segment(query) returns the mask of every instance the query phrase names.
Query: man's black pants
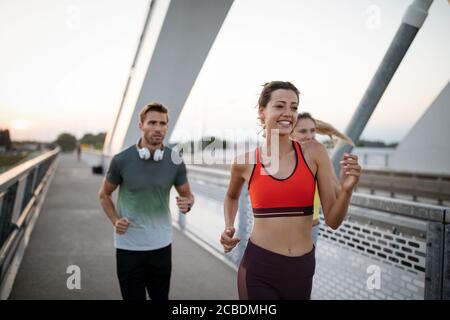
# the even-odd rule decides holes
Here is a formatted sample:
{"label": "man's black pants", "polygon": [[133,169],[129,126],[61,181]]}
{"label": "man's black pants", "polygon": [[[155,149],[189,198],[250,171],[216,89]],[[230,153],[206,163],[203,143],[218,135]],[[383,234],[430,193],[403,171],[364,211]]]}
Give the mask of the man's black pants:
{"label": "man's black pants", "polygon": [[117,272],[122,296],[124,300],[146,300],[146,290],[151,300],[168,300],[170,283],[171,269],[171,244],[160,249],[145,251],[133,251],[120,249],[116,249]]}

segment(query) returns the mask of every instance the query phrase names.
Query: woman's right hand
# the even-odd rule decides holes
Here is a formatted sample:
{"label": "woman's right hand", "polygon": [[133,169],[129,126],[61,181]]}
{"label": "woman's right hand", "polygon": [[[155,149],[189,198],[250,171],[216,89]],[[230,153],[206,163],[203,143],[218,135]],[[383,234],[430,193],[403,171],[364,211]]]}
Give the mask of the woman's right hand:
{"label": "woman's right hand", "polygon": [[236,237],[234,237],[235,229],[234,227],[227,227],[222,234],[220,239],[220,243],[222,244],[224,248],[224,252],[227,253],[229,252],[239,243],[240,239]]}

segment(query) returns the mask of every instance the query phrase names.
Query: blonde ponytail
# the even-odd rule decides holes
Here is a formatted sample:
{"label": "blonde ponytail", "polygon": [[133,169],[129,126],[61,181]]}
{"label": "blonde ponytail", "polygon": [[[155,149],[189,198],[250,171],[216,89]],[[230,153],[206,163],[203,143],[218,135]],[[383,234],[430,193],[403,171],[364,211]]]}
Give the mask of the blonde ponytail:
{"label": "blonde ponytail", "polygon": [[318,119],[315,119],[316,123],[316,132],[319,134],[324,135],[328,135],[333,142],[333,137],[335,137],[355,147],[355,146],[352,140],[346,135],[335,128],[330,124],[326,122],[322,121]]}

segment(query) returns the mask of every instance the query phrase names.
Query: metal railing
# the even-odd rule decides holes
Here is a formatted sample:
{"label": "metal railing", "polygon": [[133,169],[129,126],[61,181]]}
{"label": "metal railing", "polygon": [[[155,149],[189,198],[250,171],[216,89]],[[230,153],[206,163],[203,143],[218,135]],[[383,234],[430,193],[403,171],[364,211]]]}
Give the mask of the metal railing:
{"label": "metal railing", "polygon": [[[448,213],[450,208],[378,196],[354,193],[346,219],[337,231],[326,226],[322,214],[317,255],[317,266],[313,294],[313,298],[326,299],[450,299],[450,217]],[[252,227],[253,217],[246,187],[243,188],[237,220],[237,233],[243,239],[231,253],[224,256],[237,266],[242,256]],[[211,187],[216,186],[224,191],[229,179],[229,172],[216,169],[209,169],[203,166],[188,166],[189,177]],[[366,286],[368,271],[372,268],[379,270],[382,277],[380,288],[370,289]],[[183,227],[189,231],[189,217],[183,221]]]}
{"label": "metal railing", "polygon": [[[391,198],[402,197],[406,196],[413,201],[418,201],[419,198],[429,200],[435,204],[442,205],[446,202],[450,202],[450,175],[446,174],[440,174],[419,172],[405,171],[390,169],[372,168],[363,166],[363,172],[358,185],[358,191],[366,190],[372,194],[379,192],[384,194],[388,193]],[[230,164],[213,164],[209,165],[197,165],[196,168],[217,169],[215,170],[229,171],[231,166]]]}
{"label": "metal railing", "polygon": [[433,199],[435,199],[439,205],[442,205],[444,201],[450,201],[450,175],[425,173],[404,171],[400,171],[380,169],[373,170],[369,169],[363,169],[363,173],[361,176],[358,186],[364,188],[368,188],[372,194],[376,191],[382,191],[389,192],[391,197],[395,197],[398,194],[411,196],[413,201],[417,201],[418,197]]}
{"label": "metal railing", "polygon": [[393,152],[369,152],[359,151],[358,153],[358,147],[351,151],[359,156],[359,160],[361,161],[361,165],[364,167],[368,167],[372,166],[388,168],[390,165],[390,160],[392,157]]}
{"label": "metal railing", "polygon": [[33,227],[40,210],[52,177],[56,167],[56,159],[61,149],[56,148],[7,171],[0,175],[0,298],[4,299],[9,292],[15,274],[10,274],[10,267],[14,264],[16,269],[20,263],[21,258],[17,253],[23,252],[27,244]]}

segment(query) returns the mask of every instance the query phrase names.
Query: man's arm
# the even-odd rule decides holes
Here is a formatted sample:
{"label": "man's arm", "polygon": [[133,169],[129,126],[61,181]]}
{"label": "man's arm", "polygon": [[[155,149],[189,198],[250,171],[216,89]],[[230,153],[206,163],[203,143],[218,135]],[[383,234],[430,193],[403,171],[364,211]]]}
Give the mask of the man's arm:
{"label": "man's arm", "polygon": [[192,193],[191,194],[190,186],[188,182],[186,182],[186,183],[179,186],[175,186],[175,188],[180,196],[176,198],[177,202],[177,205],[182,213],[185,213],[189,212],[195,201],[195,199]]}
{"label": "man's arm", "polygon": [[102,208],[108,217],[115,228],[118,234],[124,234],[126,231],[130,222],[125,218],[120,218],[116,211],[115,206],[112,200],[112,194],[116,189],[119,185],[112,184],[105,178],[99,190],[98,194]]}

